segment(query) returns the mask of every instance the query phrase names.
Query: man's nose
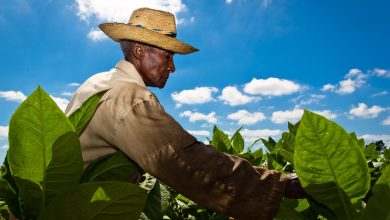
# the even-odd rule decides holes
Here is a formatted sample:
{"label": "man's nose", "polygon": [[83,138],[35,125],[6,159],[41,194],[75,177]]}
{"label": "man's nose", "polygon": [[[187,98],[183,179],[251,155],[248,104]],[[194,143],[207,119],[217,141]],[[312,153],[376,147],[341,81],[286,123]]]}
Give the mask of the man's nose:
{"label": "man's nose", "polygon": [[175,67],[173,57],[173,55],[172,55],[169,62],[169,72],[171,73],[175,72]]}

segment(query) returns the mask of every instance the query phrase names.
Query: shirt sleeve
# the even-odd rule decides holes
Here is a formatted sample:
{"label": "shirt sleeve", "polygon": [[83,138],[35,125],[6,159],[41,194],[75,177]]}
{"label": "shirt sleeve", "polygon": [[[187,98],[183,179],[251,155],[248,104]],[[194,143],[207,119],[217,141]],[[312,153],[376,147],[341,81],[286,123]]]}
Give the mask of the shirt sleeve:
{"label": "shirt sleeve", "polygon": [[198,141],[181,127],[170,115],[165,112],[153,94],[148,99],[142,100],[128,109],[122,117],[113,135],[113,144],[123,151],[143,169],[177,191],[205,207],[210,208],[235,218],[248,220],[255,219],[272,219],[277,213],[284,191],[286,177],[279,172],[258,168],[253,168],[249,162],[238,157],[222,153],[210,146]]}

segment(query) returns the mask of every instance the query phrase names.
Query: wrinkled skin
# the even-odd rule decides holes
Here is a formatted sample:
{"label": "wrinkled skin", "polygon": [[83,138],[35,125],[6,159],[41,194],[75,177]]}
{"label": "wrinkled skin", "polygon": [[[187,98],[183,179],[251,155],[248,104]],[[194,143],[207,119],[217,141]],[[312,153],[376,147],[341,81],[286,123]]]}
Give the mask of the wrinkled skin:
{"label": "wrinkled skin", "polygon": [[133,64],[140,74],[146,86],[162,88],[164,87],[169,77],[169,74],[175,72],[175,67],[173,59],[174,53],[166,50],[149,45],[138,43],[133,50],[133,56],[136,62],[132,62]]}

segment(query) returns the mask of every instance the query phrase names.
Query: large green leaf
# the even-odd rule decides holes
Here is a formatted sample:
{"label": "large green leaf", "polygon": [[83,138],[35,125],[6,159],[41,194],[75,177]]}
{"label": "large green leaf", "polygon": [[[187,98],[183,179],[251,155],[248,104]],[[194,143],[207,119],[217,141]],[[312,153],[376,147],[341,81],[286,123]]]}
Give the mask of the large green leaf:
{"label": "large green leaf", "polygon": [[265,145],[269,152],[271,152],[275,149],[276,145],[275,139],[274,141],[270,136],[268,139],[268,140],[261,138],[260,139],[264,145]]}
{"label": "large green leaf", "polygon": [[108,90],[104,90],[94,95],[89,98],[83,103],[81,107],[71,114],[69,117],[70,122],[72,123],[78,135],[81,135],[86,126],[89,122],[94,114],[97,108],[100,103],[101,98],[105,93]]}
{"label": "large green leaf", "polygon": [[226,134],[216,126],[214,126],[212,139],[211,144],[213,146],[217,149],[222,152],[226,152],[227,153],[231,146],[231,142],[227,134]]}
{"label": "large green leaf", "polygon": [[363,152],[366,158],[366,160],[371,160],[375,159],[379,157],[379,153],[380,152],[376,151],[376,144],[374,143],[369,144],[368,146],[364,147]]}
{"label": "large green leaf", "polygon": [[83,174],[82,181],[80,182],[104,181],[122,181],[127,182],[131,181],[131,178],[141,169],[121,151],[117,151],[117,152],[110,155],[105,156],[96,160],[89,165],[86,169]]}
{"label": "large green leaf", "polygon": [[382,173],[381,177],[378,180],[375,185],[373,189],[373,195],[369,200],[365,211],[364,216],[367,219],[373,220],[382,219],[390,220],[390,211],[389,207],[390,203],[390,169],[388,166]]}
{"label": "large green leaf", "polygon": [[57,193],[70,188],[78,184],[81,176],[82,168],[82,161],[79,141],[74,129],[67,118],[45,91],[38,87],[18,108],[11,119],[9,127],[9,143],[8,160],[11,173],[19,191],[23,217],[34,218],[44,208],[48,200]]}
{"label": "large green leaf", "polygon": [[[142,219],[158,220],[162,219],[168,208],[171,195],[167,187],[161,183],[153,177],[151,177],[155,179],[153,186],[153,188],[148,192],[147,201],[143,212]],[[147,184],[145,185],[149,185],[151,184]]]}
{"label": "large green leaf", "polygon": [[299,127],[295,141],[295,151],[294,158],[296,171],[305,190],[315,199],[319,202],[329,207],[340,219],[352,219],[354,214],[354,209],[351,205],[356,205],[366,194],[370,186],[370,178],[366,161],[362,152],[353,138],[341,127],[335,123],[319,115],[305,111],[301,121]]}
{"label": "large green leaf", "polygon": [[57,195],[48,206],[38,219],[44,220],[48,219],[65,220],[71,219],[96,220],[138,219],[145,204],[147,191],[131,183],[105,181],[103,182],[94,182],[81,184],[67,192]]}
{"label": "large green leaf", "polygon": [[241,127],[235,132],[231,138],[230,142],[232,143],[233,149],[235,154],[239,154],[243,152],[244,148],[244,140],[241,134],[240,133]]}
{"label": "large green leaf", "polygon": [[293,165],[294,163],[293,156],[294,158],[294,150],[295,136],[292,134],[288,132],[284,132],[282,135],[281,139],[278,141],[274,149],[271,153],[282,156],[284,160],[288,161],[289,163]]}

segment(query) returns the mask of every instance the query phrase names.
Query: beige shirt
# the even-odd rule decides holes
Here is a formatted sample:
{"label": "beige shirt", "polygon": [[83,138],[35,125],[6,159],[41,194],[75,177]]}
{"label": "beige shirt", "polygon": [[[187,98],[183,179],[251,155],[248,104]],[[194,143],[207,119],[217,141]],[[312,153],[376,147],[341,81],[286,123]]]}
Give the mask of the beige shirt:
{"label": "beige shirt", "polygon": [[198,141],[181,127],[163,108],[154,94],[146,88],[139,74],[131,63],[121,60],[111,71],[97,74],[88,79],[76,92],[65,113],[69,115],[82,105],[84,101],[94,94],[105,89],[109,89],[102,98],[101,103],[80,138],[84,163],[85,167],[92,161],[102,156],[121,150],[125,153],[143,169],[177,191],[202,205],[238,219],[271,219],[277,212],[284,190],[286,177],[278,172],[253,167],[246,160],[219,152],[211,146]]}

